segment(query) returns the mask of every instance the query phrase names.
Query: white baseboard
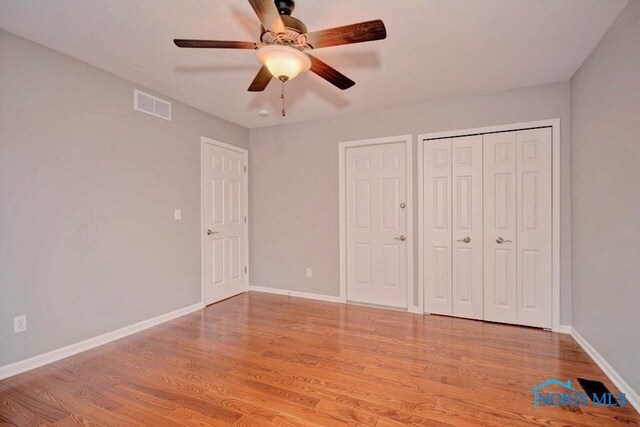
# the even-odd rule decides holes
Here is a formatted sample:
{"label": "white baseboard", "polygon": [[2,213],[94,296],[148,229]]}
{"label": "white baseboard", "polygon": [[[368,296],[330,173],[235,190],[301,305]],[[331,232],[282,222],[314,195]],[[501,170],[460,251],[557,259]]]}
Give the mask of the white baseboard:
{"label": "white baseboard", "polygon": [[337,296],[332,296],[310,293],[287,290],[265,287],[257,286],[249,286],[249,290],[252,291],[268,293],[310,299],[338,303],[343,303],[342,299]]}
{"label": "white baseboard", "polygon": [[623,378],[606,360],[591,344],[574,329],[572,327],[571,335],[574,339],[593,360],[617,388],[622,392],[626,394],[626,397],[630,404],[640,413],[640,396]]}
{"label": "white baseboard", "polygon": [[571,334],[572,332],[572,326],[570,325],[564,325],[560,324],[559,326],[554,332],[567,334]]}
{"label": "white baseboard", "polygon": [[[337,303],[348,303],[339,296],[330,296],[318,294],[295,291],[251,285],[248,290],[253,291],[289,296]],[[361,304],[353,302],[349,302],[353,304],[368,306],[383,309],[391,309],[400,311],[404,311],[404,309],[399,309],[377,305]],[[419,307],[410,307],[406,311],[410,313],[422,314],[419,309]]]}
{"label": "white baseboard", "polygon": [[202,303],[198,303],[139,322],[98,336],[45,353],[0,367],[0,380],[34,369],[82,352],[108,343],[141,331],[168,321],[196,311],[202,308]]}

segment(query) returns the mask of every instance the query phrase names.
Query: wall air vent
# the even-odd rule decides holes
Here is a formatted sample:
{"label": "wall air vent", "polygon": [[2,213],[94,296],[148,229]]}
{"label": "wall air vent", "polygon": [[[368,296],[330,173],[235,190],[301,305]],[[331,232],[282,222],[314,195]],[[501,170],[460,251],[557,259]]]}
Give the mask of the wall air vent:
{"label": "wall air vent", "polygon": [[171,121],[171,103],[141,91],[134,89],[134,109],[138,111],[144,112],[163,119]]}

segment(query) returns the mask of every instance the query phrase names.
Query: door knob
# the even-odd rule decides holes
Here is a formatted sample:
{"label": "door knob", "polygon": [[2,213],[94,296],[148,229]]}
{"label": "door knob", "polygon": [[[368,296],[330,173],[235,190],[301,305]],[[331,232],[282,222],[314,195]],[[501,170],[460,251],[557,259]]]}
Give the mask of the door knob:
{"label": "door knob", "polygon": [[393,238],[395,239],[393,240],[397,240],[404,241],[406,240],[406,236],[402,235],[398,237]]}
{"label": "door knob", "polygon": [[512,243],[512,241],[510,240],[506,240],[501,237],[499,237],[496,239],[496,243],[500,244],[505,243]]}
{"label": "door knob", "polygon": [[471,242],[471,238],[468,236],[467,236],[462,239],[459,239],[456,241],[460,242],[469,243]]}
{"label": "door knob", "polygon": [[219,233],[217,231],[213,231],[209,229],[207,231],[207,235],[214,235]]}

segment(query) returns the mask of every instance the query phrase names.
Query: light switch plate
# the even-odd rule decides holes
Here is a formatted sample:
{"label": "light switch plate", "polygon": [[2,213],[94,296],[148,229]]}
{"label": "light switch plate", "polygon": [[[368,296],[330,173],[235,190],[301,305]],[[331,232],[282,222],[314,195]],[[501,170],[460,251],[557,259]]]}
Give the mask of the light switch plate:
{"label": "light switch plate", "polygon": [[175,209],[174,212],[174,216],[175,220],[182,220],[181,209]]}
{"label": "light switch plate", "polygon": [[312,269],[308,267],[307,269],[306,267],[306,277],[312,277]]}

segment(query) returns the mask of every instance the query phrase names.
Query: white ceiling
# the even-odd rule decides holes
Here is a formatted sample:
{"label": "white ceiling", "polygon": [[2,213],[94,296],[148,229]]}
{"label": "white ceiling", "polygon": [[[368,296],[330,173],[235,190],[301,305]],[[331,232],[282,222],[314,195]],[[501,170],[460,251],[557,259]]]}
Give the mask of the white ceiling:
{"label": "white ceiling", "polygon": [[[247,89],[259,67],[254,51],[181,49],[173,45],[172,38],[194,38],[257,41],[259,23],[247,1],[237,0],[0,0],[0,27],[31,40],[57,50],[220,117],[250,128],[362,111],[470,93],[482,93],[568,80],[599,41],[628,0],[358,0],[332,1],[298,0],[293,15],[305,22],[310,31],[380,18],[386,23],[388,36],[386,40],[356,45],[319,49],[314,54],[357,82],[353,88],[343,92],[311,73],[306,73],[287,83],[287,118],[280,118],[279,82],[273,80],[264,93],[248,93]],[[258,117],[261,108],[270,111],[270,117]]]}

